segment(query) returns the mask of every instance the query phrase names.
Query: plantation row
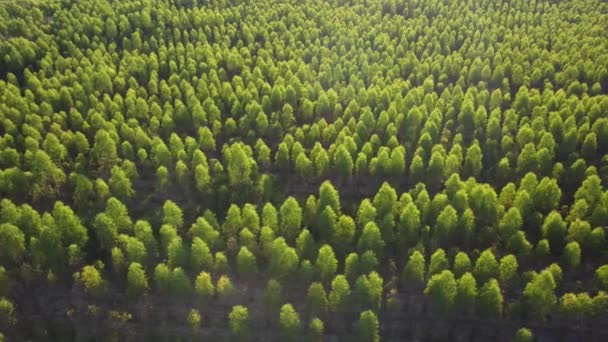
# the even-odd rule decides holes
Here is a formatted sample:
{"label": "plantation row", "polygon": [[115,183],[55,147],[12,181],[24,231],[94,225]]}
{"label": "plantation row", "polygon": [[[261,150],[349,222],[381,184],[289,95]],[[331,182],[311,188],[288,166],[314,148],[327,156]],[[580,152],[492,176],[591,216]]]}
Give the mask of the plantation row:
{"label": "plantation row", "polygon": [[[385,310],[400,310],[399,299],[410,294],[426,293],[438,318],[475,317],[543,324],[551,316],[571,320],[574,333],[590,321],[607,319],[608,306],[608,39],[608,5],[601,1],[397,1],[393,0],[273,1],[81,1],[0,3],[0,287],[0,330],[11,339],[48,338],[52,332],[29,332],[30,318],[21,314],[31,288],[45,284],[80,294],[91,304],[80,315],[126,322],[142,318],[120,306],[101,314],[101,302],[124,296],[134,303],[146,297],[189,299],[193,308],[184,320],[197,332],[208,330],[209,313],[229,306],[226,324],[236,338],[252,338],[259,309],[248,306],[247,297],[263,295],[263,314],[277,318],[281,339],[323,338],[324,332],[342,331],[335,317],[350,317],[346,328],[366,341],[379,341]],[[517,333],[518,342],[532,340],[532,332],[524,328]]]}

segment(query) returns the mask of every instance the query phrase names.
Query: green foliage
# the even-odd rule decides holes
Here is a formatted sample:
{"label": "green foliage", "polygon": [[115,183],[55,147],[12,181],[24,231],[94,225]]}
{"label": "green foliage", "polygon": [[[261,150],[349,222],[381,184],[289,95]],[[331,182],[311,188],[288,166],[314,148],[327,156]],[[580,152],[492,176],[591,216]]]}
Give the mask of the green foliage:
{"label": "green foliage", "polygon": [[477,299],[477,283],[474,277],[470,272],[465,272],[457,281],[457,291],[455,300],[455,304],[458,309],[462,312],[467,313],[471,313],[476,306],[475,304]]}
{"label": "green foliage", "polygon": [[163,223],[171,225],[177,229],[181,229],[183,225],[183,214],[181,208],[171,201],[167,200],[163,206]]}
{"label": "green foliage", "polygon": [[[399,230],[400,244],[403,245],[411,245],[420,238],[419,237],[421,226],[421,221],[420,212],[414,203],[408,203],[402,211],[399,218],[399,222],[398,226]],[[373,211],[374,214],[370,218],[371,221],[375,218],[375,211]],[[359,210],[361,211],[361,206]]]}
{"label": "green foliage", "polygon": [[447,205],[441,212],[437,218],[436,223],[434,229],[433,235],[440,243],[444,244],[448,244],[454,235],[454,231],[458,223],[458,218],[456,210],[450,205]]}
{"label": "green foliage", "polygon": [[583,292],[578,294],[571,293],[567,293],[562,296],[559,303],[560,311],[566,315],[572,317],[588,317],[592,316],[593,312],[593,304],[592,299],[588,294]]}
{"label": "green foliage", "polygon": [[500,221],[499,226],[499,230],[502,237],[506,240],[513,236],[513,234],[517,233],[522,226],[523,222],[522,217],[518,208],[513,207],[508,210]]}
{"label": "green foliage", "polygon": [[332,207],[326,206],[321,212],[318,216],[317,223],[319,234],[322,240],[332,240],[337,231],[337,216]]}
{"label": "green foliage", "polygon": [[553,253],[557,253],[563,249],[566,232],[566,225],[561,216],[557,211],[553,211],[546,217],[542,227],[542,231],[543,235],[548,241],[550,246]]}
{"label": "green foliage", "polygon": [[193,331],[197,331],[200,327],[201,323],[201,316],[198,310],[194,309],[191,309],[187,317],[187,321],[189,325],[192,329]]}
{"label": "green foliage", "polygon": [[123,169],[117,166],[114,166],[111,171],[111,176],[108,182],[110,189],[111,193],[118,198],[124,200],[131,198],[134,194],[131,181],[127,176]]}
{"label": "green foliage", "polygon": [[127,292],[132,296],[138,296],[145,292],[148,288],[148,282],[146,274],[141,264],[135,262],[130,264],[127,275]]}
{"label": "green foliage", "polygon": [[14,304],[8,299],[4,297],[0,297],[0,322],[2,322],[4,326],[12,326],[17,322],[15,308]]}
{"label": "green foliage", "polygon": [[357,278],[354,288],[354,293],[358,299],[357,301],[362,308],[370,308],[375,311],[379,310],[381,305],[384,281],[377,273],[372,271],[369,275],[362,275]]}
{"label": "green foliage", "polygon": [[444,270],[449,269],[450,267],[449,261],[444,250],[440,248],[434,252],[431,256],[429,267],[428,276],[429,278],[434,275],[439,273]]}
{"label": "green foliage", "polygon": [[325,289],[321,283],[315,282],[309,286],[306,299],[307,299],[307,302],[310,306],[311,314],[319,316],[324,316],[327,312],[329,303],[328,302],[327,295]]}
{"label": "green foliage", "polygon": [[[446,313],[457,307],[459,314],[501,318],[514,319],[543,318],[561,310],[566,335],[608,307],[605,261],[608,214],[608,71],[605,23],[608,19],[608,3],[596,0],[549,1],[532,3],[367,1],[256,2],[254,6],[242,1],[85,1],[10,1],[0,6],[0,292],[3,325],[12,340],[36,339],[36,334],[11,325],[28,306],[19,292],[43,281],[59,294],[83,291],[92,317],[102,319],[94,303],[107,294],[148,295],[197,300],[202,313],[238,303],[237,287],[250,297],[252,308],[274,296],[272,314],[262,323],[253,309],[245,321],[282,326],[276,314],[288,296],[294,305],[287,316],[296,316],[307,287],[314,313],[331,323],[331,332],[341,340],[350,323],[363,340],[377,340],[380,323],[374,313],[363,312],[358,323],[334,318],[352,310],[370,309],[380,313],[425,284],[436,308]],[[149,315],[128,312],[118,300],[107,317],[119,325],[131,319],[146,324]],[[184,310],[177,319],[199,329],[200,313]],[[312,319],[309,338],[322,339],[323,321]],[[300,338],[300,323],[287,325],[283,339]],[[254,329],[241,329],[236,339],[260,338]],[[268,281],[264,299],[250,291]],[[517,340],[532,340],[531,332],[520,329]],[[597,266],[593,282],[583,269]],[[116,330],[98,338],[116,340]]]}
{"label": "green foliage", "polygon": [[372,310],[362,311],[357,322],[356,328],[357,336],[360,341],[373,342],[380,342],[379,329],[379,322],[377,316]]}
{"label": "green foliage", "polygon": [[425,272],[426,262],[424,257],[419,251],[414,251],[404,267],[402,274],[403,283],[407,285],[409,281],[417,284],[423,284],[425,279]]}
{"label": "green foliage", "polygon": [[433,275],[428,281],[424,293],[432,298],[433,304],[437,311],[441,313],[447,313],[452,309],[457,293],[457,284],[452,272],[448,270],[443,270],[441,273]]}
{"label": "green foliage", "polygon": [[299,315],[294,308],[290,303],[285,303],[281,308],[279,318],[279,323],[281,330],[285,336],[286,340],[292,340],[296,339],[298,332],[300,328],[300,320]]}
{"label": "green foliage", "polygon": [[233,284],[229,276],[225,275],[221,275],[217,281],[216,290],[219,299],[224,301],[228,301],[234,298],[236,294],[236,289]]}
{"label": "green foliage", "polygon": [[52,214],[56,227],[61,230],[62,235],[62,239],[65,245],[74,244],[80,247],[84,246],[89,239],[86,228],[81,223],[80,219],[73,211],[70,207],[59,201],[53,206]]}
{"label": "green foliage", "polygon": [[265,308],[269,311],[273,311],[277,310],[283,301],[283,288],[280,282],[275,279],[270,279],[267,284],[265,289],[264,296],[264,302]]}
{"label": "green foliage", "polygon": [[178,267],[176,266],[185,267],[188,265],[189,256],[187,248],[183,245],[182,238],[177,236],[172,238],[167,247],[167,254],[168,264],[172,267]]}
{"label": "green foliage", "polygon": [[215,294],[215,288],[212,282],[211,277],[209,273],[203,271],[196,277],[194,289],[196,294],[203,303],[208,302]]}
{"label": "green foliage", "polygon": [[492,278],[497,278],[499,275],[499,265],[493,253],[490,249],[486,249],[488,250],[483,251],[477,260],[474,268],[473,273],[479,282],[485,282]]}
{"label": "green foliage", "polygon": [[298,256],[294,248],[288,247],[283,238],[277,238],[273,243],[271,249],[271,255],[269,268],[272,275],[281,278],[287,277],[295,272],[299,262]]}
{"label": "green foliage", "polygon": [[340,254],[344,254],[349,248],[353,243],[356,231],[355,221],[349,216],[345,215],[341,215],[338,219],[332,238],[332,242],[336,247]]}
{"label": "green foliage", "polygon": [[341,213],[340,197],[338,192],[330,181],[324,181],[319,188],[319,198],[317,206],[318,210],[320,211],[324,210],[326,206],[331,207],[333,211],[337,214]]}
{"label": "green foliage", "polygon": [[228,318],[229,318],[230,327],[233,333],[239,336],[246,336],[250,329],[250,321],[249,310],[245,307],[241,305],[233,306]]}
{"label": "green foliage", "polygon": [[351,294],[350,285],[348,281],[344,275],[337,275],[333,280],[331,286],[331,291],[328,298],[330,310],[333,312],[341,312],[346,309],[349,302],[349,298]]}
{"label": "green foliage", "polygon": [[280,233],[286,240],[291,242],[294,241],[298,234],[302,221],[302,210],[296,199],[292,197],[288,197],[280,208]]}
{"label": "green foliage", "polygon": [[132,221],[129,215],[127,207],[121,201],[114,197],[108,199],[106,207],[104,213],[110,216],[117,228],[118,232],[125,233],[130,233],[132,229]]}
{"label": "green foliage", "polygon": [[78,280],[80,281],[83,286],[86,293],[93,295],[98,295],[102,294],[105,290],[105,283],[98,269],[91,265],[87,265],[82,268],[81,272],[76,275]]}
{"label": "green foliage", "polygon": [[354,167],[353,161],[351,156],[344,146],[342,144],[338,149],[334,158],[334,166],[338,175],[343,178],[348,178],[352,175],[353,165]]}
{"label": "green foliage", "polygon": [[500,282],[504,285],[508,285],[517,277],[519,265],[517,258],[513,255],[509,254],[500,259],[499,270],[499,278]]}
{"label": "green foliage", "polygon": [[595,272],[595,278],[596,282],[601,289],[605,291],[608,291],[608,265],[604,265],[599,267],[598,267]]}
{"label": "green foliage", "polygon": [[453,272],[455,276],[456,277],[460,277],[464,274],[471,271],[471,262],[469,257],[466,253],[462,252],[458,252],[455,257],[454,259]]}
{"label": "green foliage", "polygon": [[397,196],[396,192],[389,184],[384,182],[374,197],[373,202],[373,206],[376,208],[378,217],[383,217],[388,214],[392,212],[395,204],[397,200]]}
{"label": "green foliage", "polygon": [[2,262],[7,264],[12,263],[18,264],[24,255],[25,249],[25,237],[22,231],[14,225],[9,223],[0,224],[0,243],[3,247],[0,251],[0,259]]}
{"label": "green foliage", "polygon": [[374,270],[377,270],[379,266],[379,262],[374,252],[370,251],[365,251],[361,256],[359,262],[359,272],[362,273],[368,273]]}
{"label": "green foliage", "polygon": [[311,322],[309,326],[310,336],[312,341],[322,341],[322,339],[324,331],[324,325],[323,321],[316,317],[311,320]]}
{"label": "green foliage", "polygon": [[369,250],[373,251],[376,255],[381,255],[385,244],[384,240],[382,239],[382,235],[377,225],[372,222],[368,222],[365,226],[358,241],[357,247],[360,253],[362,253]]}
{"label": "green foliage", "polygon": [[544,213],[557,209],[561,199],[562,193],[560,188],[555,179],[543,178],[536,188],[534,192],[533,198],[535,207],[541,212]]}
{"label": "green foliage", "polygon": [[498,283],[496,279],[490,279],[483,285],[479,291],[478,310],[479,314],[483,317],[500,318],[502,315],[502,311],[504,299],[500,288]]}
{"label": "green foliage", "polygon": [[581,259],[581,249],[579,244],[575,241],[568,243],[564,248],[563,255],[564,261],[567,267],[574,269],[580,265]]}
{"label": "green foliage", "polygon": [[314,254],[316,247],[314,238],[308,229],[303,229],[296,240],[296,249],[300,258],[305,258],[310,257]]}
{"label": "green foliage", "polygon": [[524,232],[520,231],[512,235],[509,239],[507,243],[507,249],[511,252],[516,254],[520,258],[525,258],[529,256],[532,250],[532,244],[528,241]]}
{"label": "green foliage", "polygon": [[192,291],[191,284],[190,280],[184,270],[180,267],[175,267],[170,276],[170,290],[172,294],[178,297],[188,297]]}
{"label": "green foliage", "polygon": [[556,284],[556,287],[560,287],[562,284],[563,276],[563,272],[560,266],[556,263],[552,263],[545,269],[549,271],[550,271],[553,276],[554,279]]}
{"label": "green foliage", "polygon": [[[106,130],[101,130],[96,133],[93,146],[92,153],[96,162],[98,166],[98,170],[103,173],[108,172],[118,161],[116,142],[113,140]],[[109,78],[105,82],[109,83]]]}
{"label": "green foliage", "polygon": [[190,265],[193,270],[196,271],[204,270],[209,271],[213,268],[213,256],[207,244],[200,237],[196,237],[192,240],[192,244],[190,250]]}
{"label": "green foliage", "polygon": [[245,247],[241,247],[241,248],[237,256],[237,272],[242,279],[247,280],[253,279],[257,272],[257,265],[255,256]]}
{"label": "green foliage", "polygon": [[348,281],[354,281],[355,277],[359,275],[360,271],[360,259],[358,254],[356,253],[351,253],[345,258],[344,267],[344,272],[345,276],[350,280]]}
{"label": "green foliage", "polygon": [[204,217],[199,217],[192,225],[189,231],[190,234],[193,238],[193,245],[197,237],[207,244],[209,248],[215,247],[219,241],[220,234]]}
{"label": "green foliage", "polygon": [[523,292],[527,307],[530,311],[530,314],[539,319],[544,319],[554,308],[557,303],[557,299],[555,295],[556,282],[555,282],[553,274],[548,270],[544,270],[533,278],[526,286]]}
{"label": "green foliage", "polygon": [[159,263],[155,268],[154,273],[154,279],[156,288],[159,292],[164,293],[168,293],[170,289],[171,272],[167,265],[163,263]]}
{"label": "green foliage", "polygon": [[532,332],[527,328],[520,328],[516,333],[512,341],[515,342],[533,342],[534,338]]}
{"label": "green foliage", "polygon": [[332,249],[330,245],[323,245],[319,250],[317,259],[315,263],[319,277],[321,281],[326,283],[330,281],[334,276],[337,270],[338,262]]}

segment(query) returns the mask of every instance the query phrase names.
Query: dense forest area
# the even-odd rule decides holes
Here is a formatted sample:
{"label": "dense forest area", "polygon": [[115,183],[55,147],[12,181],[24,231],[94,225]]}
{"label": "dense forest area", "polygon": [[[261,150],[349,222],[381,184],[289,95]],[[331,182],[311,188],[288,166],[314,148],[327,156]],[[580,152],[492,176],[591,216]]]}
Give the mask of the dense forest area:
{"label": "dense forest area", "polygon": [[608,333],[608,3],[599,0],[91,0],[0,1],[0,341],[140,340],[161,341],[224,340],[323,341],[607,341]]}

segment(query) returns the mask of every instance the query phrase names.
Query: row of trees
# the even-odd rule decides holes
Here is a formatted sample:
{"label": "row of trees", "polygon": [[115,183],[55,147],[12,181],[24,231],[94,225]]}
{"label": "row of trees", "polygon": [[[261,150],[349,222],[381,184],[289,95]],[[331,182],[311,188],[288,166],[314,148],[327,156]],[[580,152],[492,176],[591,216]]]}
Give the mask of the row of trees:
{"label": "row of trees", "polygon": [[[297,340],[301,333],[302,325],[299,314],[290,303],[286,303],[280,308],[279,323],[282,339],[289,341]],[[356,330],[358,338],[362,341],[376,342],[380,340],[379,333],[379,325],[377,315],[372,311],[368,310],[361,312],[356,325]],[[229,321],[231,330],[242,339],[250,339],[251,328],[251,320],[248,309],[246,307],[238,305],[233,307],[229,315]],[[324,322],[315,316],[310,322],[307,329],[309,338],[314,341],[321,341],[324,330]]]}
{"label": "row of trees", "polygon": [[[208,210],[194,221],[187,232],[185,227],[182,208],[169,199],[162,208],[161,215],[152,222],[141,219],[134,223],[125,204],[117,197],[109,197],[103,210],[90,220],[99,250],[110,253],[119,247],[137,243],[143,249],[142,253],[156,257],[168,254],[174,238],[187,239],[195,244],[197,236],[213,250],[228,248],[235,251],[238,243],[258,253],[264,248],[264,241],[258,241],[258,236],[269,241],[280,236],[290,245],[307,243],[330,244],[341,257],[354,250],[362,252],[370,250],[381,256],[391,256],[393,251],[407,257],[407,247],[413,247],[420,243],[446,248],[468,248],[480,246],[500,240],[499,246],[527,261],[533,251],[527,236],[537,241],[536,256],[541,257],[561,254],[569,267],[577,268],[582,250],[594,256],[601,252],[606,242],[602,225],[608,211],[607,192],[603,192],[602,181],[597,175],[590,173],[574,195],[574,202],[565,218],[560,202],[562,192],[555,180],[546,177],[539,181],[535,174],[527,173],[518,186],[512,183],[506,184],[498,195],[489,185],[476,183],[472,177],[464,183],[455,173],[444,184],[446,189],[431,198],[425,186],[421,183],[398,198],[396,190],[385,182],[372,199],[364,199],[350,215],[341,208],[339,192],[329,181],[322,183],[317,196],[311,195],[302,203],[291,197],[286,198],[279,207],[267,202],[263,205],[246,204],[241,207],[231,204],[221,225],[214,213]],[[24,257],[26,240],[31,250],[47,228],[57,226],[57,239],[67,247],[72,245],[75,253],[89,241],[87,230],[75,212],[63,202],[55,202],[52,211],[42,215],[28,204],[17,206],[9,199],[4,199],[1,204],[7,237],[21,242],[14,245],[16,250],[3,256],[4,262],[18,262]],[[299,255],[310,259],[313,255],[304,250]]]}
{"label": "row of trees", "polygon": [[[591,231],[589,222],[571,218],[564,220],[556,210],[548,213],[539,233],[522,230],[523,220],[517,205],[504,212],[503,204],[513,200],[511,193],[484,197],[483,185],[463,183],[454,175],[445,185],[445,190],[430,201],[424,187],[418,187],[398,198],[394,189],[385,183],[372,200],[364,199],[352,217],[345,213],[338,190],[329,182],[322,183],[317,196],[310,196],[303,207],[293,198],[289,198],[278,208],[267,202],[260,210],[250,203],[241,207],[231,205],[221,225],[209,210],[186,230],[182,209],[172,201],[166,201],[162,208],[162,222],[157,239],[149,222],[141,219],[133,223],[125,205],[113,197],[108,200],[105,210],[95,217],[93,228],[101,253],[109,256],[111,273],[106,272],[102,263],[84,267],[75,278],[92,297],[105,297],[108,289],[107,276],[117,285],[123,278],[128,296],[138,297],[148,292],[152,284],[157,293],[185,297],[195,294],[205,306],[215,302],[231,303],[239,298],[239,284],[256,283],[259,272],[267,273],[281,283],[295,276],[304,284],[309,284],[308,293],[311,311],[319,314],[369,308],[377,311],[398,287],[392,277],[388,285],[391,291],[384,291],[380,265],[401,255],[407,259],[401,273],[400,290],[406,290],[426,283],[425,293],[431,296],[438,312],[478,313],[484,317],[503,316],[504,294],[517,294],[518,284],[526,284],[522,300],[509,303],[507,314],[511,316],[527,313],[542,319],[557,306],[556,291],[561,288],[553,278],[562,279],[562,266],[568,271],[575,271],[581,263],[581,243],[590,257],[602,250],[605,243],[601,227]],[[81,264],[83,260],[82,248],[88,243],[87,230],[73,211],[61,202],[56,202],[52,212],[41,215],[28,205],[17,206],[5,198],[1,203],[3,221],[1,237],[7,247],[2,259],[9,266],[31,261],[22,266],[41,270],[48,269],[50,275]],[[566,314],[577,318],[601,314],[606,310],[606,294],[600,291],[597,295],[565,293],[560,301],[560,308]],[[601,194],[601,182],[597,176],[590,176],[574,195],[582,200]],[[530,185],[534,194],[552,193],[549,178],[538,183],[532,173],[522,180],[519,191],[523,194]],[[543,264],[561,254],[560,264],[551,264],[551,280],[539,281],[544,277],[531,272],[520,272],[520,263],[523,267]],[[493,249],[472,253],[474,262],[465,250],[491,240],[507,241],[494,247],[511,252],[498,260]],[[486,226],[477,226],[478,217],[483,217],[497,229],[487,240],[469,240]],[[476,193],[478,186],[486,207],[467,207],[468,192]],[[597,269],[597,289],[608,290],[604,266]],[[445,245],[453,258],[451,263],[443,247],[435,249],[426,268],[425,247]],[[545,237],[533,245],[526,238],[526,232]],[[472,220],[469,233],[451,231],[465,228],[466,212]],[[349,298],[356,299],[358,306],[347,305]],[[534,201],[528,200],[533,209]]]}

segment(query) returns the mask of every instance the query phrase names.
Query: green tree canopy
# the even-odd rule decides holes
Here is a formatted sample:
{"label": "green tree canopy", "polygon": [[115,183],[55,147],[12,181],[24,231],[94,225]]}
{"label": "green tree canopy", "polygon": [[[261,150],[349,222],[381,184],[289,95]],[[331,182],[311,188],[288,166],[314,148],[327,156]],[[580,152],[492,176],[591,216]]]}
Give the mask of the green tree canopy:
{"label": "green tree canopy", "polygon": [[321,283],[315,282],[310,285],[308,289],[307,296],[307,302],[309,303],[311,312],[313,315],[322,316],[326,314],[328,310],[329,305],[325,289]]}
{"label": "green tree canopy", "polygon": [[257,272],[257,264],[255,256],[244,246],[240,248],[240,249],[236,259],[237,263],[237,272],[240,278],[244,280],[249,280],[253,279]]}
{"label": "green tree canopy", "polygon": [[429,266],[428,277],[430,277],[441,272],[442,271],[450,268],[450,264],[445,252],[443,249],[439,248],[431,255]]}
{"label": "green tree canopy", "polygon": [[331,290],[328,298],[329,300],[329,307],[332,312],[340,312],[346,309],[349,302],[349,298],[351,294],[350,285],[348,281],[344,275],[337,275],[333,280],[331,286]]}
{"label": "green tree canopy", "polygon": [[127,278],[127,284],[128,282],[127,290],[130,295],[135,296],[140,295],[148,289],[148,282],[146,274],[141,264],[137,263],[131,263],[128,269]]}
{"label": "green tree canopy", "polygon": [[417,284],[423,284],[425,279],[425,274],[426,262],[424,256],[418,251],[414,251],[404,267],[402,274],[403,283],[407,285],[410,282]]}
{"label": "green tree canopy", "polygon": [[552,311],[557,303],[557,299],[555,295],[556,282],[555,281],[552,272],[545,270],[533,278],[526,286],[523,292],[527,307],[532,315],[538,318],[543,319]]}
{"label": "green tree canopy", "polygon": [[249,310],[245,307],[241,305],[235,305],[232,309],[229,315],[229,319],[230,327],[233,333],[239,336],[246,336],[250,329],[250,321]]}
{"label": "green tree canopy", "polygon": [[24,255],[25,249],[25,237],[22,231],[14,225],[9,223],[0,224],[0,243],[3,247],[0,253],[0,259],[4,263],[9,264],[13,263],[18,264]]}
{"label": "green tree canopy", "polygon": [[373,342],[380,342],[379,327],[379,322],[377,317],[375,313],[371,310],[367,310],[362,312],[359,317],[356,327],[357,332],[357,336],[360,341]]}
{"label": "green tree canopy", "polygon": [[297,338],[297,334],[300,328],[300,318],[298,313],[290,303],[285,303],[281,308],[279,318],[279,324],[282,332],[287,340],[293,340]]}
{"label": "green tree canopy", "polygon": [[319,277],[322,282],[326,283],[330,281],[334,276],[337,270],[338,262],[331,246],[326,244],[322,246],[319,250],[318,256],[316,260],[315,264]]}
{"label": "green tree canopy", "polygon": [[424,293],[430,296],[433,302],[434,307],[439,311],[437,312],[446,313],[452,309],[457,293],[457,284],[451,271],[447,270],[443,270],[441,273],[433,275],[428,281]]}
{"label": "green tree canopy", "polygon": [[485,317],[499,318],[502,316],[503,304],[504,301],[502,293],[497,280],[492,278],[483,285],[479,291],[478,310],[479,314]]}
{"label": "green tree canopy", "polygon": [[455,300],[455,304],[457,308],[461,311],[465,313],[472,313],[476,306],[477,294],[477,283],[474,277],[470,272],[465,272],[457,281],[457,291]]}
{"label": "green tree canopy", "polygon": [[302,221],[302,210],[296,199],[292,197],[290,197],[285,200],[283,204],[280,208],[280,231],[287,241],[294,241],[297,236],[299,232]]}
{"label": "green tree canopy", "polygon": [[476,278],[481,282],[485,282],[492,278],[497,278],[499,275],[499,265],[497,261],[493,252],[489,248],[481,253],[475,264],[473,272]]}

